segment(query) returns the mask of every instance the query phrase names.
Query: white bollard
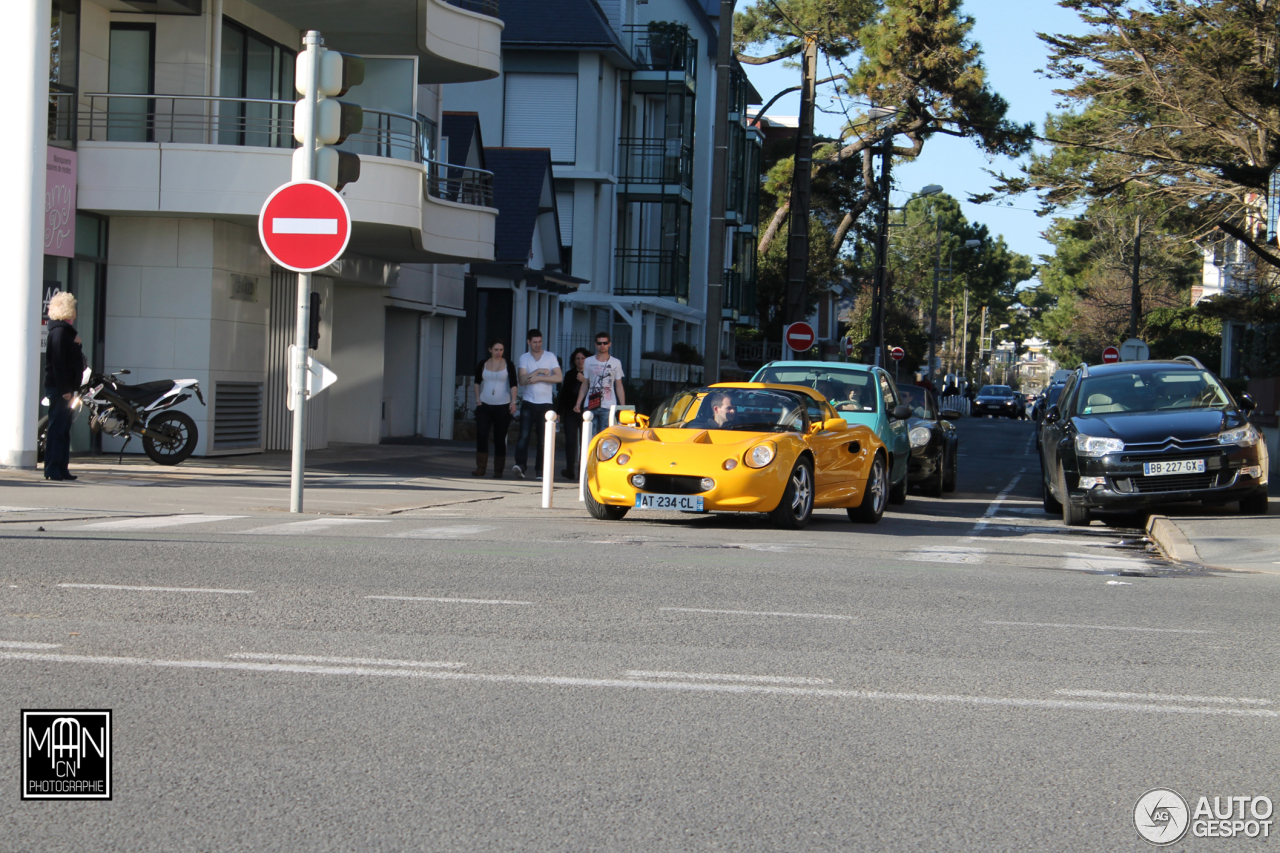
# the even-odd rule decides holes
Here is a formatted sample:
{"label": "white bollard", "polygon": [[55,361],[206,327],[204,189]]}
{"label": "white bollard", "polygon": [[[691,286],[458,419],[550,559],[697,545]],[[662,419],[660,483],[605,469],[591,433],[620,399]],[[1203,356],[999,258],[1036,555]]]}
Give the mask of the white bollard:
{"label": "white bollard", "polygon": [[546,422],[544,430],[543,451],[543,463],[542,474],[543,478],[542,493],[542,509],[552,508],[553,502],[553,492],[555,465],[555,442],[557,414],[553,411],[548,411],[545,416]]}
{"label": "white bollard", "polygon": [[583,423],[579,459],[580,463],[579,476],[579,489],[578,502],[585,502],[587,456],[591,435],[591,430],[594,414],[590,411],[585,411],[583,415]]}

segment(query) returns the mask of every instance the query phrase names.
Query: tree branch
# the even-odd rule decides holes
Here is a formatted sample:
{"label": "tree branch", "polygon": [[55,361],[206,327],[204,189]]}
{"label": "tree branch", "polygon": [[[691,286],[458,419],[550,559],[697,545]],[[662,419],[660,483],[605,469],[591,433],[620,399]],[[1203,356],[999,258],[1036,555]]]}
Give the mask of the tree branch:
{"label": "tree branch", "polygon": [[755,57],[735,52],[735,57],[739,62],[749,65],[762,65],[770,63],[797,55],[803,51],[803,44],[795,44],[775,54],[765,57]]}
{"label": "tree branch", "polygon": [[1230,236],[1244,243],[1262,260],[1274,267],[1280,268],[1280,258],[1275,255],[1254,240],[1249,234],[1239,227],[1227,222],[1219,222],[1217,227]]}

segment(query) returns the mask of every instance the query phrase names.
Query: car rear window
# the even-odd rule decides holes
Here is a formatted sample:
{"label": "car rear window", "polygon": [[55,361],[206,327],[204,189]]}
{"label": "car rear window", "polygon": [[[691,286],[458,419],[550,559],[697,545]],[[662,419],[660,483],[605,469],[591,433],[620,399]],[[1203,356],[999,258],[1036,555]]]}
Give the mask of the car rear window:
{"label": "car rear window", "polygon": [[989,385],[983,387],[978,396],[987,396],[1006,397],[1013,396],[1013,391],[1009,386],[997,385]]}
{"label": "car rear window", "polygon": [[782,365],[765,367],[753,378],[753,382],[799,385],[816,389],[833,405],[848,404],[840,407],[841,411],[876,411],[876,397],[873,373],[866,371],[860,371]]}

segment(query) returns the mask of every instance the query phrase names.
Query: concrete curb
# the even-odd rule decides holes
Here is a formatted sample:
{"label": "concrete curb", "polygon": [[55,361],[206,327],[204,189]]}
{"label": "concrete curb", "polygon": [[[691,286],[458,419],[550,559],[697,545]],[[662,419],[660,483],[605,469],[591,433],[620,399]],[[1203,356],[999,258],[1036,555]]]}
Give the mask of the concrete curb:
{"label": "concrete curb", "polygon": [[1152,515],[1147,522],[1146,531],[1164,555],[1172,560],[1183,563],[1189,563],[1203,566],[1204,563],[1195,547],[1179,527],[1170,519],[1164,516]]}

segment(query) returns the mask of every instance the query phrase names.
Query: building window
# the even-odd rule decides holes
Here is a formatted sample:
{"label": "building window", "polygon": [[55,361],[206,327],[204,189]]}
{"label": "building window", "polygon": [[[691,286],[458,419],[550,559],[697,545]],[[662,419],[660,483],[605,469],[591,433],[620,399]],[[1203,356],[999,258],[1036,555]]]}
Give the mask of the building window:
{"label": "building window", "polygon": [[294,78],[296,52],[228,19],[223,20],[220,90],[221,97],[243,99],[239,101],[222,101],[219,109],[218,144],[293,148],[293,105],[263,103],[275,100],[295,101]]}
{"label": "building window", "polygon": [[[113,95],[149,95],[154,93],[155,24],[112,23],[109,36],[108,92]],[[109,98],[107,140],[114,141],[141,142],[153,141],[154,99],[134,97]]]}
{"label": "building window", "polygon": [[504,147],[550,148],[553,163],[574,163],[576,158],[577,102],[577,78],[576,74],[510,73],[505,76]]}

